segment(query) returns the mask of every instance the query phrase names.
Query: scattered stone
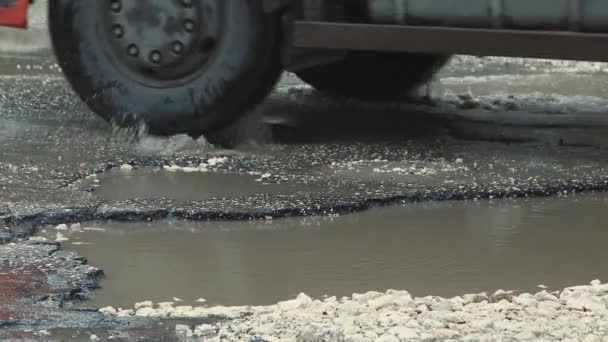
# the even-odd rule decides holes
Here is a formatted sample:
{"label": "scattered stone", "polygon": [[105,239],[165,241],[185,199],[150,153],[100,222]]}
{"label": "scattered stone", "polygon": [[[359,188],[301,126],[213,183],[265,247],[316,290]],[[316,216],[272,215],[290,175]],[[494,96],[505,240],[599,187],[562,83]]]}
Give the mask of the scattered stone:
{"label": "scattered stone", "polygon": [[512,298],[513,302],[514,303],[520,305],[524,307],[528,307],[537,306],[537,301],[535,297],[531,294],[527,293],[524,293],[520,295]]}
{"label": "scattered stone", "polygon": [[[591,342],[601,341],[608,336],[608,325],[605,321],[608,311],[601,285],[569,288],[559,292],[559,298],[545,290],[534,294],[524,293],[516,296],[506,291],[498,291],[491,296],[491,304],[486,294],[470,295],[448,299],[432,296],[413,298],[405,291],[369,292],[339,299],[331,296],[318,301],[302,293],[296,298],[268,306],[242,307],[212,307],[172,306],[173,302],[158,303],[155,307],[150,301],[138,303],[135,315],[145,317],[167,317],[172,319],[205,318],[228,318],[215,324],[203,324],[194,328],[187,326],[176,327],[176,332],[188,338],[194,336],[203,340],[211,340],[219,338],[223,340],[276,341],[409,341],[504,341],[569,340]],[[99,310],[112,315],[111,308]],[[124,312],[117,309],[119,317]]]}
{"label": "scattered stone", "polygon": [[117,313],[117,317],[126,317],[135,315],[135,311],[131,309],[126,309],[128,310],[119,310]]}
{"label": "scattered stone", "polygon": [[67,225],[65,224],[60,224],[56,226],[55,229],[59,231],[67,231],[69,229]]}
{"label": "scattered stone", "polygon": [[183,300],[177,297],[174,297],[171,299],[175,302],[182,302]]}
{"label": "scattered stone", "polygon": [[145,301],[143,301],[135,304],[134,306],[135,310],[137,310],[141,308],[149,308],[153,307],[153,302],[149,300]]}
{"label": "scattered stone", "polygon": [[70,230],[74,232],[80,232],[81,230],[81,224],[79,223],[75,223],[71,225],[70,226]]}
{"label": "scattered stone", "polygon": [[62,232],[57,232],[56,235],[55,240],[56,242],[60,242],[69,241],[69,238],[68,238],[61,233]]}
{"label": "scattered stone", "polygon": [[540,302],[545,301],[550,301],[557,302],[559,299],[555,296],[549,293],[545,290],[544,290],[535,294],[535,299]]}
{"label": "scattered stone", "polygon": [[224,157],[214,157],[207,160],[207,165],[212,167],[215,166],[226,163],[228,160],[228,158]]}
{"label": "scattered stone", "polygon": [[419,337],[418,333],[414,330],[406,327],[396,327],[389,329],[388,333],[393,335],[397,337],[402,340],[405,339],[414,339]]}
{"label": "scattered stone", "polygon": [[536,335],[532,332],[530,330],[526,329],[527,330],[524,330],[514,336],[515,339],[521,341],[535,340],[536,339]]}
{"label": "scattered stone", "polygon": [[589,334],[583,338],[581,342],[601,342],[601,339],[597,336],[593,334]]}
{"label": "scattered stone", "polygon": [[211,336],[216,334],[216,327],[212,325],[207,324],[203,324],[195,327],[193,335],[197,337],[206,337]]}
{"label": "scattered stone", "polygon": [[195,302],[199,303],[203,303],[207,302],[207,300],[203,298],[198,298]]}
{"label": "scattered stone", "polygon": [[125,171],[129,171],[133,170],[133,166],[129,164],[123,164],[120,168],[120,170]]}
{"label": "scattered stone", "polygon": [[575,292],[566,299],[566,307],[570,309],[582,311],[606,311],[606,304],[601,298],[585,293]]}
{"label": "scattered stone", "polygon": [[466,305],[472,303],[479,303],[484,301],[488,301],[489,299],[486,293],[484,292],[485,293],[475,294],[467,294],[463,296],[462,295],[463,300],[463,304]]}
{"label": "scattered stone", "polygon": [[107,306],[109,307],[105,307],[98,310],[101,313],[111,315],[115,315],[117,314],[117,310],[111,306]]}
{"label": "scattered stone", "polygon": [[391,334],[387,333],[378,338],[375,342],[400,342],[399,339]]}
{"label": "scattered stone", "polygon": [[181,324],[176,324],[175,328],[176,334],[177,335],[180,337],[191,337],[193,336],[193,332],[189,326]]}
{"label": "scattered stone", "polygon": [[501,289],[498,289],[493,295],[492,293],[491,300],[494,302],[499,302],[502,300],[511,301],[513,297],[512,293]]}
{"label": "scattered stone", "polygon": [[100,339],[97,335],[94,334],[91,334],[90,337],[90,341],[95,342],[101,341],[101,337]]}

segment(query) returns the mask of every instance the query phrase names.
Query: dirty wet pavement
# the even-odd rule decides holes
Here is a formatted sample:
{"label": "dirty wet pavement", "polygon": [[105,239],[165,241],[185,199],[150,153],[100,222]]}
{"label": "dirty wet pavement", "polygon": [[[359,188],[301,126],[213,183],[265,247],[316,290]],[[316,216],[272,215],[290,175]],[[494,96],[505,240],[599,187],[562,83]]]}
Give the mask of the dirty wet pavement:
{"label": "dirty wet pavement", "polygon": [[269,99],[240,126],[250,132],[236,150],[226,150],[183,136],[156,138],[113,129],[95,116],[73,95],[51,58],[37,54],[27,60],[5,57],[0,65],[0,265],[0,339],[89,340],[91,334],[119,339],[175,338],[175,324],[212,324],[231,315],[212,315],[171,319],[165,317],[109,316],[95,310],[101,307],[130,308],[140,301],[175,302],[195,306],[268,305],[305,292],[315,298],[349,295],[370,290],[407,289],[415,296],[450,296],[500,289],[533,292],[540,283],[556,289],[606,278],[605,222],[608,184],[605,109],[608,104],[599,85],[608,70],[607,65],[457,57],[430,87],[431,99],[423,96],[405,104],[379,105],[324,98],[287,74]]}

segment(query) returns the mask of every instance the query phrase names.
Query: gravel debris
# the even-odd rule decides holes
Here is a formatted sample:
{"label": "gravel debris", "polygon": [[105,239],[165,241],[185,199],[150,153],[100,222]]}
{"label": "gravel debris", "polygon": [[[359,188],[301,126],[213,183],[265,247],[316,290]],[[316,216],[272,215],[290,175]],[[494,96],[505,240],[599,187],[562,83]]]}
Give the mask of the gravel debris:
{"label": "gravel debris", "polygon": [[[177,325],[176,332],[193,340],[262,341],[432,341],[462,340],[467,341],[551,341],[562,340],[585,341],[599,341],[608,339],[608,285],[595,280],[588,285],[568,287],[560,291],[550,292],[543,290],[535,294],[511,292],[500,290],[490,296],[483,294],[468,294],[447,299],[435,296],[413,297],[406,291],[389,290],[385,293],[372,291],[341,298],[314,299],[302,293],[294,299],[268,306],[210,307],[174,306],[170,303],[155,304],[148,301],[136,304],[136,310],[129,310],[130,314],[136,316],[177,319],[218,317],[224,319],[213,325],[206,324],[197,326]],[[127,315],[110,309],[102,310],[109,315]]]}

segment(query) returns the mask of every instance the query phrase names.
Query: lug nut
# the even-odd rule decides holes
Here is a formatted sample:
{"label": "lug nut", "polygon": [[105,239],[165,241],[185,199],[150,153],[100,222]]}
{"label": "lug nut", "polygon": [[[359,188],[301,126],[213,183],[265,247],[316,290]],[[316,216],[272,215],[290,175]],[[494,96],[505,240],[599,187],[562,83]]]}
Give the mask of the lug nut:
{"label": "lug nut", "polygon": [[116,12],[120,12],[122,8],[122,6],[119,0],[112,0],[111,3],[111,7],[112,11]]}
{"label": "lug nut", "polygon": [[186,20],[184,23],[184,27],[186,31],[191,32],[194,30],[194,26],[195,26],[193,21],[191,20]]}
{"label": "lug nut", "polygon": [[139,49],[137,45],[133,44],[131,44],[130,46],[129,44],[127,51],[129,55],[133,57],[137,57],[139,54]]}
{"label": "lug nut", "polygon": [[160,51],[156,50],[155,50],[151,52],[149,57],[152,62],[156,64],[160,63],[162,58]]}
{"label": "lug nut", "polygon": [[177,41],[175,41],[172,46],[172,51],[177,54],[181,54],[183,52],[184,46],[181,42]]}
{"label": "lug nut", "polygon": [[114,34],[116,38],[122,38],[124,35],[124,30],[122,26],[120,25],[114,25],[112,29]]}

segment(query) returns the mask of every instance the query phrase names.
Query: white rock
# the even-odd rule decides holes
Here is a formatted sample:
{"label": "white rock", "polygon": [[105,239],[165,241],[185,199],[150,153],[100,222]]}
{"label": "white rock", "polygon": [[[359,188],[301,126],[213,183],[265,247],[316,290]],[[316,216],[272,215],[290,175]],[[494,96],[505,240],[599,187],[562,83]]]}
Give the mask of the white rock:
{"label": "white rock", "polygon": [[424,342],[433,342],[437,341],[437,338],[431,334],[429,333],[423,332],[425,333],[420,334],[420,340]]}
{"label": "white rock", "polygon": [[595,286],[603,285],[602,284],[602,282],[598,279],[594,279],[596,280],[592,280],[590,283],[590,285]]}
{"label": "white rock", "polygon": [[58,242],[69,241],[69,238],[68,238],[61,233],[62,232],[57,232],[56,234],[55,241]]}
{"label": "white rock", "polygon": [[470,315],[464,312],[456,311],[458,312],[450,312],[443,315],[443,319],[445,322],[457,324],[461,324],[468,321],[469,320],[468,316]]}
{"label": "white rock", "polygon": [[394,304],[399,307],[403,309],[408,308],[414,309],[416,306],[412,298],[408,296],[401,296],[394,299]]}
{"label": "white rock", "polygon": [[172,300],[175,302],[179,302],[183,301],[183,300],[177,297],[173,297]]}
{"label": "white rock", "polygon": [[135,310],[137,310],[141,308],[149,308],[153,307],[154,303],[152,301],[149,300],[145,301],[139,302],[134,305]]}
{"label": "white rock", "polygon": [[498,289],[491,297],[492,301],[497,302],[504,300],[511,301],[513,297],[512,293],[501,289]]}
{"label": "white rock", "polygon": [[556,310],[560,308],[561,308],[561,304],[559,302],[555,301],[541,301],[539,302],[538,303],[538,308],[541,309],[549,309]]}
{"label": "white rock", "polygon": [[557,302],[559,299],[555,296],[549,293],[545,290],[544,290],[535,294],[534,297],[535,297],[537,301],[541,302],[542,301],[550,301]]}
{"label": "white rock", "polygon": [[60,224],[56,226],[55,229],[61,231],[66,231],[70,228],[65,224]]}
{"label": "white rock", "polygon": [[583,342],[601,342],[600,338],[596,335],[592,334],[590,334],[586,336],[580,341]]}
{"label": "white rock", "polygon": [[573,310],[590,311],[598,312],[606,310],[606,305],[603,300],[599,297],[593,295],[577,292],[571,296],[566,299],[566,307]]}
{"label": "white rock", "polygon": [[254,328],[250,331],[251,336],[252,335],[271,335],[275,332],[276,328],[276,327],[274,323],[268,323]]}
{"label": "white rock", "polygon": [[277,303],[278,306],[281,310],[286,311],[294,310],[304,308],[309,305],[312,301],[312,299],[302,292],[296,299],[290,300],[285,301]]}
{"label": "white rock", "polygon": [[383,295],[368,301],[367,304],[368,305],[372,308],[378,310],[396,305],[395,301],[395,297],[390,295]]}
{"label": "white rock", "polygon": [[417,331],[414,331],[416,330],[405,327],[394,327],[388,330],[388,334],[394,335],[395,336],[400,339],[414,339],[419,337]]}
{"label": "white rock", "polygon": [[408,297],[412,298],[411,294],[407,291],[403,290],[398,290],[390,289],[385,293],[396,297]]}
{"label": "white rock", "polygon": [[453,307],[452,304],[448,301],[444,301],[442,302],[436,303],[431,305],[431,309],[434,311],[452,311]]}
{"label": "white rock", "polygon": [[209,159],[207,162],[208,165],[213,166],[220,164],[226,163],[228,160],[228,158],[224,157],[216,157]]}
{"label": "white rock", "polygon": [[[345,335],[345,340],[351,342],[367,342],[368,340],[364,335],[360,334],[353,334],[349,335]],[[293,342],[297,342],[298,341],[294,338]]]}
{"label": "white rock", "polygon": [[105,307],[98,310],[101,313],[109,315],[115,315],[117,314],[117,310],[111,306],[107,306],[109,307]]}
{"label": "white rock", "polygon": [[176,172],[181,170],[181,167],[177,166],[178,165],[173,165],[169,166],[165,165],[164,167],[163,165],[163,169],[169,172]]}
{"label": "white rock", "polygon": [[81,224],[79,223],[75,223],[71,225],[70,226],[70,230],[74,232],[80,232],[81,230]]}
{"label": "white rock", "polygon": [[513,303],[520,305],[524,307],[536,306],[537,305],[537,301],[535,297],[531,294],[527,293],[523,293],[518,296],[513,297]]}
{"label": "white rock", "polygon": [[352,324],[347,324],[347,325],[343,327],[343,334],[346,335],[355,335],[359,333],[360,331],[360,330],[356,325]]}
{"label": "white rock", "polygon": [[405,327],[414,329],[418,329],[420,328],[420,324],[417,320],[413,319],[411,319],[405,323]]}
{"label": "white rock", "polygon": [[400,342],[398,338],[392,335],[393,334],[386,333],[374,341],[377,342]]}
{"label": "white rock", "polygon": [[173,309],[173,306],[174,302],[158,302],[157,305],[159,309],[166,309],[170,308]]}
{"label": "white rock", "polygon": [[129,171],[133,170],[133,166],[129,164],[123,164],[122,166],[121,164],[120,170],[125,171]]}
{"label": "white rock", "polygon": [[488,295],[484,292],[485,293],[475,294],[467,294],[463,296],[462,295],[463,300],[463,304],[466,305],[472,303],[478,303],[489,300]]}
{"label": "white rock", "polygon": [[207,300],[203,298],[199,298],[194,302],[203,303],[207,302]]}
{"label": "white rock", "polygon": [[91,334],[90,337],[90,341],[94,342],[101,341],[101,337],[100,339],[97,335],[94,334]]}
{"label": "white rock", "polygon": [[158,312],[154,309],[150,307],[141,307],[135,311],[135,316],[142,317],[156,317],[158,316]]}
{"label": "white rock", "polygon": [[527,329],[525,329],[514,336],[515,339],[521,341],[534,340],[536,339],[536,335],[531,331]]}
{"label": "white rock", "polygon": [[126,309],[128,310],[120,310],[117,312],[117,316],[120,317],[124,317],[133,316],[135,313],[135,311],[131,309]]}
{"label": "white rock", "polygon": [[176,324],[175,329],[177,335],[183,337],[191,337],[193,336],[193,332],[189,326],[181,324]]}
{"label": "white rock", "polygon": [[458,339],[460,336],[459,332],[454,330],[445,328],[435,330],[435,335],[443,339]]}
{"label": "white rock", "polygon": [[483,319],[475,319],[470,322],[471,326],[474,328],[482,330],[492,329],[494,327],[494,323],[492,320],[485,318],[481,318]]}
{"label": "white rock", "polygon": [[28,238],[29,241],[48,241],[48,239],[44,237],[38,236],[33,236]]}
{"label": "white rock", "polygon": [[423,313],[428,311],[428,309],[427,305],[421,304],[417,306],[416,309],[417,310]]}

